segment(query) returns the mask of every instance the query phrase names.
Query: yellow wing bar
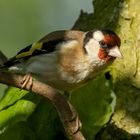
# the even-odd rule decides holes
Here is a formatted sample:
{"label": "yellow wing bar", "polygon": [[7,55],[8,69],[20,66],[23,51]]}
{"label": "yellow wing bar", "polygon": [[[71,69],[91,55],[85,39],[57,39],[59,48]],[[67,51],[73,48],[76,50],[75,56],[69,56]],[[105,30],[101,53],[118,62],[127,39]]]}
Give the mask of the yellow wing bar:
{"label": "yellow wing bar", "polygon": [[42,48],[42,42],[36,42],[35,44],[34,42],[28,51],[24,51],[16,55],[16,57],[17,59],[22,58],[29,56],[31,56],[35,50],[41,50]]}

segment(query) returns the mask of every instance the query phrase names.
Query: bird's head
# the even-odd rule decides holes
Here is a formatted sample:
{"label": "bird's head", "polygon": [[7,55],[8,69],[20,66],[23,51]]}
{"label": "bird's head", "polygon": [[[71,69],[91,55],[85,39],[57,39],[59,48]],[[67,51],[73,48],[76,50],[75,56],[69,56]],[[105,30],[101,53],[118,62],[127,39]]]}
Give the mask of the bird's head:
{"label": "bird's head", "polygon": [[113,60],[115,59],[113,58],[121,58],[122,56],[121,52],[120,51],[120,46],[121,42],[120,39],[116,33],[110,30],[106,29],[100,29],[96,30],[90,31],[86,33],[84,42],[85,44],[84,46],[86,51],[90,56],[97,57],[102,60],[105,60],[107,62]]}

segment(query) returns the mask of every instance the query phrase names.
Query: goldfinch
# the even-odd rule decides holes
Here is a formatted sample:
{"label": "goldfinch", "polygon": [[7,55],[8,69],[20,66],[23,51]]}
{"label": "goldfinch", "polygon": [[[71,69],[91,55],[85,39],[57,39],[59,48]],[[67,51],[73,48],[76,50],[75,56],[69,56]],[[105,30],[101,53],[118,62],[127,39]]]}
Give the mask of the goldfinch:
{"label": "goldfinch", "polygon": [[38,41],[28,46],[17,53],[18,54],[4,63],[3,68],[7,68],[17,72],[26,74],[23,80],[23,89],[28,82],[32,83],[32,77],[33,77],[61,91],[70,91],[76,88],[85,84],[90,80],[95,78],[99,73],[118,57],[118,58],[123,57],[119,49],[121,43],[119,38],[116,33],[110,30],[104,29],[98,29],[86,32],[72,30],[62,30],[53,32],[47,35]]}

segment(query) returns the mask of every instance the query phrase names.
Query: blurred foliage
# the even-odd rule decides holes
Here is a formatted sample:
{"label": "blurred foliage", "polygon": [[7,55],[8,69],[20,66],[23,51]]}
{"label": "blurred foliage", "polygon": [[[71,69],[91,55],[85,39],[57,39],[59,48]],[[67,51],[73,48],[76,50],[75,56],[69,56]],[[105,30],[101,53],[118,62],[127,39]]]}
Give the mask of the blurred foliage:
{"label": "blurred foliage", "polygon": [[19,122],[24,121],[26,121],[29,116],[31,115],[39,101],[40,101],[40,97],[34,94],[34,95],[30,93],[27,91],[16,88],[12,87],[14,88],[8,88],[6,93],[4,97],[1,99],[0,104],[0,130],[1,134],[7,130],[10,127],[14,125]]}
{"label": "blurred foliage", "polygon": [[60,139],[62,139],[66,138],[62,134],[63,129],[59,120],[57,113],[54,108],[50,103],[49,101],[47,102],[37,95],[24,90],[19,89],[17,88],[11,87],[6,90],[5,96],[1,99],[0,104],[0,132],[0,139],[2,140],[6,140],[10,139],[11,140],[26,140],[24,139],[33,140],[52,140],[59,137]]}
{"label": "blurred foliage", "polygon": [[[111,103],[113,101],[110,95],[112,88],[110,81],[107,81],[104,76],[104,75],[101,76],[91,82],[87,85],[72,93],[72,97],[71,101],[78,111],[80,118],[82,122],[83,130],[82,128],[83,133],[87,139],[88,140],[93,140],[96,134],[109,120],[112,113]],[[98,81],[102,81],[100,85]]]}

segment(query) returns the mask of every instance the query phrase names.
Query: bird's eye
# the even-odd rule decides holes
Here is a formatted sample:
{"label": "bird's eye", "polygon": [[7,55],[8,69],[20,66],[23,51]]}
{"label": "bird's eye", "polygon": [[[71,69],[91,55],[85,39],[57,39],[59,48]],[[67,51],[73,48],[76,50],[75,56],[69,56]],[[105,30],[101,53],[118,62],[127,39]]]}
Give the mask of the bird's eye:
{"label": "bird's eye", "polygon": [[104,46],[105,44],[105,42],[101,41],[99,42],[101,46]]}
{"label": "bird's eye", "polygon": [[101,41],[99,42],[102,48],[107,48],[107,44],[103,41]]}

